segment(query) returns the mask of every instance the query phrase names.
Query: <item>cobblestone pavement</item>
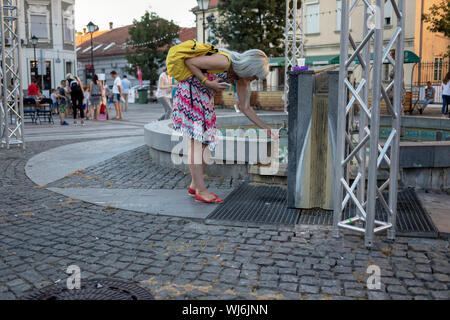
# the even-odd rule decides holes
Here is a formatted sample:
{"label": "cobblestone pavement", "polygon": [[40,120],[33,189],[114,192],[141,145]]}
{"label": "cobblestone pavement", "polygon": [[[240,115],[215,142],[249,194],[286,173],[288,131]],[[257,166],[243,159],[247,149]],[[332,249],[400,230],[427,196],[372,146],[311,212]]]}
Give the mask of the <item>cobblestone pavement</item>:
{"label": "cobblestone pavement", "polygon": [[[152,292],[157,299],[448,299],[450,282],[449,241],[399,238],[392,244],[378,238],[372,251],[365,249],[363,240],[358,236],[347,234],[340,239],[332,238],[328,228],[294,228],[267,226],[256,228],[244,228],[213,226],[185,219],[151,215],[121,210],[112,210],[70,199],[33,184],[24,173],[25,162],[33,155],[71,141],[60,142],[51,141],[30,143],[27,150],[0,150],[0,299],[21,299],[37,288],[68,279],[65,271],[69,265],[79,265],[84,279],[109,278],[138,282]],[[101,183],[112,180],[129,185],[127,173],[122,173],[120,164],[114,169],[105,164],[87,170],[86,174],[99,175]],[[367,290],[367,266],[376,264],[381,268],[381,290]],[[163,178],[159,175],[152,176],[147,173],[138,179],[150,179],[156,183]],[[92,180],[72,176],[69,183],[80,183]],[[150,186],[147,181],[141,187]]]}
{"label": "cobblestone pavement", "polygon": [[[186,172],[162,167],[151,162],[147,146],[143,146],[134,150],[127,152],[103,162],[97,165],[78,172],[48,185],[48,187],[68,188],[87,187],[121,189],[185,189],[190,185],[191,181],[190,175]],[[206,182],[208,188],[227,189],[237,187],[242,181],[233,179],[229,177],[207,177]]]}

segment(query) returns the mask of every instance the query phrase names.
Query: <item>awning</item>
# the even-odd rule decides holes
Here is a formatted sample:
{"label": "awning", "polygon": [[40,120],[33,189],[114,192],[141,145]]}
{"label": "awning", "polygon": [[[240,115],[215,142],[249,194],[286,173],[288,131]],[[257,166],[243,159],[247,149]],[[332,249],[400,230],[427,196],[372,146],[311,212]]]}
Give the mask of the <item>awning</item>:
{"label": "awning", "polygon": [[[420,61],[420,59],[414,52],[406,50],[404,52],[404,63],[406,64],[419,63]],[[389,64],[389,61],[387,59],[382,63],[386,64]],[[371,57],[371,61],[373,61],[374,55],[372,52]],[[358,59],[355,60],[356,64],[360,64]]]}
{"label": "awning", "polygon": [[[306,65],[310,66],[323,65],[339,64],[339,55],[323,55],[321,56],[309,56],[305,57],[306,61]],[[285,58],[269,58],[269,65],[272,67],[283,67],[285,64]]]}
{"label": "awning", "polygon": [[[340,63],[340,55],[322,55],[320,56],[309,56],[305,57],[306,61],[306,65],[310,66],[323,65],[332,65]],[[413,52],[405,50],[405,57],[404,62],[405,64],[416,63],[420,63],[420,58]],[[279,57],[277,58],[269,58],[269,65],[272,67],[283,67],[285,64],[285,57]],[[356,64],[359,64],[359,61],[356,57]],[[373,55],[372,53],[371,58],[373,62]],[[389,63],[387,60],[383,63]]]}

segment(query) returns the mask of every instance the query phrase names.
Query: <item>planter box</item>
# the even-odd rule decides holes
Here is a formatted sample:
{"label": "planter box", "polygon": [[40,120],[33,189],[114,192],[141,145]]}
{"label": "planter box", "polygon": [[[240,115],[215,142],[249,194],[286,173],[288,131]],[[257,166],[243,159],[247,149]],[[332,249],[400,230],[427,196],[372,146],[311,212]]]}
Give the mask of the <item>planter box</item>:
{"label": "planter box", "polygon": [[262,110],[273,110],[280,111],[284,110],[284,102],[282,98],[284,93],[285,92],[279,91],[275,91],[271,92],[257,92],[257,101]]}

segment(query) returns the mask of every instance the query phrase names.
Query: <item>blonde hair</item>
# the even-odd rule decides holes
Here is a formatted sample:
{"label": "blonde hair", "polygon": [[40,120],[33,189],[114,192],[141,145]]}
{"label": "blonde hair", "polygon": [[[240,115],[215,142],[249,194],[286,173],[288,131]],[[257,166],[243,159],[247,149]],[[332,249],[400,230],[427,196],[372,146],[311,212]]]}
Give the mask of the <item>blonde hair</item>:
{"label": "blonde hair", "polygon": [[256,76],[257,78],[262,80],[266,78],[269,72],[269,63],[267,55],[262,51],[258,49],[254,49],[243,52],[245,53],[240,53],[232,51],[225,49],[218,49],[230,55],[231,60],[231,64],[234,71],[239,77],[244,78]]}

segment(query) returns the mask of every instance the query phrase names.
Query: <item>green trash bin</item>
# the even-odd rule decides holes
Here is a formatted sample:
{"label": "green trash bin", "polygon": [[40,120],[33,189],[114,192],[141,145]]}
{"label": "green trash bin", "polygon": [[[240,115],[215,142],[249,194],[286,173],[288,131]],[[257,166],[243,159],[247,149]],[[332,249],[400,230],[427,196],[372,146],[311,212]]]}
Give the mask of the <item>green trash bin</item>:
{"label": "green trash bin", "polygon": [[148,90],[146,89],[138,89],[139,100],[139,104],[147,104],[148,102]]}

